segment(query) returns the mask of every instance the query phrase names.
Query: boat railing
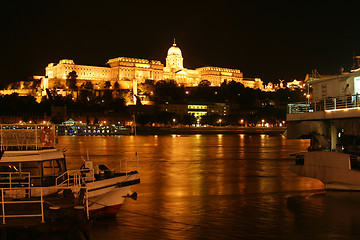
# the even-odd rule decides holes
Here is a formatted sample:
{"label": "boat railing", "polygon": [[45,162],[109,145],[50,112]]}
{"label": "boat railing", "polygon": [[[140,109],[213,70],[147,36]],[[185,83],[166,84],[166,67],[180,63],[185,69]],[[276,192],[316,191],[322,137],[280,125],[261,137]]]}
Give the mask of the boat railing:
{"label": "boat railing", "polygon": [[138,158],[136,157],[137,158],[127,159],[120,159],[120,172],[125,172],[126,176],[129,172],[133,171],[137,171],[138,169]]}
{"label": "boat railing", "polygon": [[[14,218],[35,217],[41,217],[41,221],[43,224],[44,220],[44,205],[43,194],[43,190],[41,187],[41,193],[40,200],[30,200],[32,201],[26,200],[10,200],[5,198],[5,192],[7,191],[11,191],[22,190],[22,188],[11,188],[13,189],[7,188],[0,188],[1,196],[1,213],[0,217],[2,218],[2,224],[6,224],[6,218]],[[36,212],[32,214],[16,214],[6,213],[6,208],[5,206],[9,204],[37,204],[37,202],[40,206],[40,213]]]}
{"label": "boat railing", "polygon": [[4,193],[10,197],[14,198],[25,197],[29,196],[30,192],[31,183],[30,180],[30,173],[28,172],[0,172],[0,186],[2,189],[6,189]]}
{"label": "boat railing", "polygon": [[[89,218],[89,212],[88,191],[86,187],[78,187],[70,186],[72,187],[62,186],[53,186],[49,187],[32,187],[31,189],[35,191],[39,191],[41,195],[37,198],[17,199],[11,199],[6,196],[6,191],[15,191],[24,189],[20,187],[11,189],[9,188],[0,188],[1,198],[1,213],[0,218],[2,218],[2,224],[6,224],[6,218],[18,218],[37,217],[41,217],[41,222],[43,223],[45,222],[44,207],[44,193],[55,190],[55,192],[59,192],[69,190],[73,193],[79,193],[76,195],[80,196],[81,191],[84,193],[81,200],[74,204],[74,208],[79,205],[85,208],[88,220]],[[39,211],[34,211],[32,212],[28,211],[31,207],[25,208],[26,214],[21,214],[21,210],[18,208],[12,208],[16,210],[11,211],[5,206],[11,205],[15,205],[17,204],[21,204],[25,205],[29,204],[39,204],[40,206]],[[38,209],[33,207],[30,209]]]}
{"label": "boat railing", "polygon": [[37,149],[54,148],[56,143],[56,129],[54,125],[23,124],[0,124],[0,151],[11,150],[22,150]]}
{"label": "boat railing", "polygon": [[66,187],[75,186],[80,186],[84,183],[84,179],[82,175],[80,170],[69,170],[59,175],[55,180],[55,186],[68,186]]}
{"label": "boat railing", "polygon": [[299,103],[288,104],[288,109],[287,113],[290,114],[300,113],[315,112],[321,111],[340,110],[344,110],[354,108],[359,108],[360,106],[360,94],[355,94],[357,95],[351,95],[339,97],[331,97],[321,100],[317,101],[297,102]]}

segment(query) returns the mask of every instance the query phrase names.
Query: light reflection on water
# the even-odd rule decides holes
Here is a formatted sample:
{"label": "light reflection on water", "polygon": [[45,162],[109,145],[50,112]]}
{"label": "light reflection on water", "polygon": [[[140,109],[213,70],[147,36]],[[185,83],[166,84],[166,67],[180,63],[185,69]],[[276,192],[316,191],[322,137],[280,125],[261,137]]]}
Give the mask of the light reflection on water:
{"label": "light reflection on water", "polygon": [[290,140],[280,136],[234,134],[230,135],[151,136],[99,137],[60,137],[58,147],[67,149],[68,168],[75,168],[81,165],[81,155],[85,157],[87,149],[92,160],[113,167],[119,166],[119,158],[134,158],[134,152],[138,149],[140,166],[141,184],[134,188],[138,193],[138,200],[126,202],[116,219],[102,219],[95,222],[93,232],[97,239],[115,238],[126,239],[267,239],[330,239],[349,239],[360,236],[360,218],[359,209],[360,197],[358,193],[325,192],[321,183],[316,180],[298,177],[288,170],[288,165],[294,163],[289,154],[305,151],[309,144],[308,140]]}

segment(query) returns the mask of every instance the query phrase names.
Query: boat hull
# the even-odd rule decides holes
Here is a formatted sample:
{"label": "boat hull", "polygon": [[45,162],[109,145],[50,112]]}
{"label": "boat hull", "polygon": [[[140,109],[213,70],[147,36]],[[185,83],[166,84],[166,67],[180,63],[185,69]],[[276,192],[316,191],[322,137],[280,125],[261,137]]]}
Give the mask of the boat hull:
{"label": "boat hull", "polygon": [[311,152],[304,153],[304,159],[303,164],[291,165],[290,170],[299,176],[313,178],[320,180],[324,184],[326,189],[333,190],[349,190],[360,191],[360,171],[351,168],[350,155],[336,152],[315,151]]}
{"label": "boat hull", "polygon": [[88,199],[89,211],[91,216],[105,215],[108,216],[115,215],[120,209],[126,198],[130,197],[133,193],[130,187],[141,182],[137,173],[133,173],[127,175],[110,178],[87,183],[86,186],[88,189]]}

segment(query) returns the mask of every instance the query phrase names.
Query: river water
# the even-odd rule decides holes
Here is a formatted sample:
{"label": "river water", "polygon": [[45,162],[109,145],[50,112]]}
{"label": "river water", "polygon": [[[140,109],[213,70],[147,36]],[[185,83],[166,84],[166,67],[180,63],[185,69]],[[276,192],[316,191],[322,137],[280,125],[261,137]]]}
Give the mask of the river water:
{"label": "river water", "polygon": [[312,239],[349,239],[360,238],[360,194],[355,192],[325,192],[322,184],[317,180],[299,177],[288,170],[288,166],[294,162],[289,155],[306,150],[310,143],[306,140],[289,140],[282,136],[234,134],[235,135],[184,135],[107,137],[103,136],[60,137],[58,147],[67,149],[68,168],[77,168],[82,164],[81,155],[86,159],[87,152],[93,162],[104,163],[112,168],[119,165],[119,159],[132,159],[138,151],[141,183],[133,188],[138,194],[138,201],[127,199],[116,219],[98,219],[92,226],[92,238],[97,239],[139,239],[144,240],[157,239]]}

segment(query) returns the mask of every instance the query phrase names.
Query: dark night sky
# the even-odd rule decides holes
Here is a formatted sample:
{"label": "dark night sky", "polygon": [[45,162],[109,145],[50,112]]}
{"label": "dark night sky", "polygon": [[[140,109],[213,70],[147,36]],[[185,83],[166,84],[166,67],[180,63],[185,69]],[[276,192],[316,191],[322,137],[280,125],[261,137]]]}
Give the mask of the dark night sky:
{"label": "dark night sky", "polygon": [[342,65],[347,71],[351,67],[353,53],[360,54],[360,32],[358,28],[358,7],[349,1],[327,1],[322,3],[313,1],[210,1],[153,1],[109,1],[105,0],[39,1],[24,1],[14,0],[1,3],[1,42],[0,83],[24,80],[33,75],[44,75],[46,65],[64,58],[73,59],[76,64],[104,66],[108,59],[122,56],[160,60],[164,65],[167,51],[175,36],[184,58],[184,67],[192,69],[205,66],[215,66],[241,69],[245,77],[260,77],[264,82],[282,80],[302,79],[313,69],[317,69],[320,74],[336,74]]}

